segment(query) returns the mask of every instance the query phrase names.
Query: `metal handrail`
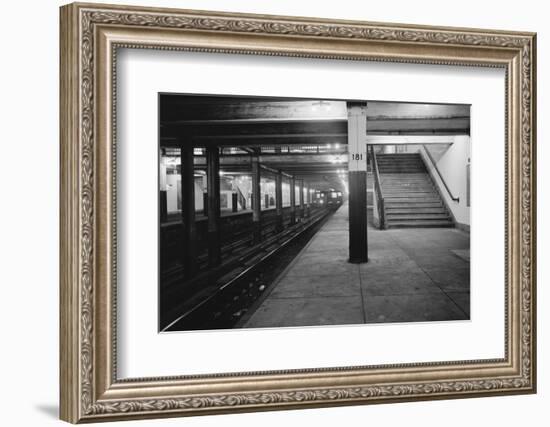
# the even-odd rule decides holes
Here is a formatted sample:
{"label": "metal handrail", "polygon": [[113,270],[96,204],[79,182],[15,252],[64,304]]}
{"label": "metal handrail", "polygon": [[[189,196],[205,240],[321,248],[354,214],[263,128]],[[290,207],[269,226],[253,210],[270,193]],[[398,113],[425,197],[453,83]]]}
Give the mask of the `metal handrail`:
{"label": "metal handrail", "polygon": [[454,197],[448,186],[431,154],[427,148],[425,144],[422,145],[430,161],[434,167],[440,178],[443,183],[443,184],[451,199],[456,202],[459,202],[459,197]]}
{"label": "metal handrail", "polygon": [[246,203],[246,199],[243,194],[239,187],[237,185],[237,191],[239,204],[241,205],[241,209],[245,209]]}
{"label": "metal handrail", "polygon": [[373,147],[371,144],[370,148],[371,154],[371,159],[374,179],[375,185],[375,194],[377,198],[377,203],[380,226],[381,229],[385,229],[385,206],[383,194],[380,180],[379,171],[376,155]]}

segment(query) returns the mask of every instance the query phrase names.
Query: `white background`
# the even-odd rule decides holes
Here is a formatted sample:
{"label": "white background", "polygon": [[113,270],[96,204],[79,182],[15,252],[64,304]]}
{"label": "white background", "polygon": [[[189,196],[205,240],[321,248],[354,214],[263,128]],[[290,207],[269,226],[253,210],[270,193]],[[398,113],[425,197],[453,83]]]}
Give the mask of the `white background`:
{"label": "white background", "polygon": [[[118,55],[117,129],[118,163],[117,258],[118,334],[119,378],[166,376],[223,372],[238,372],[457,360],[492,359],[504,357],[504,157],[504,69],[338,61],[319,61],[314,59],[217,55],[198,53],[124,49]],[[169,91],[179,93],[202,93],[359,99],[419,102],[444,102],[472,104],[472,218],[471,321],[317,327],[247,329],[157,334],[157,255],[158,251],[157,200],[157,134],[157,93]],[[219,352],[206,350],[214,344],[217,349],[232,349],[219,358]],[[492,173],[487,174],[484,166],[492,163]]]}
{"label": "white background", "polygon": [[[2,121],[0,128],[0,186],[2,205],[0,222],[1,268],[0,324],[2,328],[2,346],[0,365],[2,424],[34,426],[57,425],[58,379],[58,128],[58,11],[59,1],[42,1],[12,2],[3,6],[1,87]],[[543,190],[548,186],[550,153],[545,141],[549,138],[547,121],[539,120],[539,203],[539,306],[539,395],[499,397],[432,402],[245,414],[185,419],[131,422],[123,425],[254,426],[305,425],[398,425],[403,422],[415,426],[476,426],[485,423],[502,426],[520,425],[547,425],[550,381],[547,368],[550,342],[546,332],[550,319],[546,305],[550,300],[547,289],[550,270],[544,261],[550,252],[550,243],[542,237],[550,235],[549,223],[542,220],[549,217],[549,195]],[[538,64],[538,118],[550,116],[547,77],[550,73],[548,15],[543,2],[529,1],[515,2],[502,1],[486,3],[478,1],[444,2],[413,1],[359,2],[352,0],[328,2],[289,0],[256,1],[232,0],[141,1],[135,0],[136,4],[352,19],[538,31]]]}

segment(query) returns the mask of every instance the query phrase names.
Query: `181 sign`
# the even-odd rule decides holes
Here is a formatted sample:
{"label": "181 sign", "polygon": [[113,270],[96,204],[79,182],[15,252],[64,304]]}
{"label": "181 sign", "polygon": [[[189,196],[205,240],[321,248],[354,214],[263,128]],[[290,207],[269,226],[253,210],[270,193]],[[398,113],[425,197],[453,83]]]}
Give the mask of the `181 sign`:
{"label": "181 sign", "polygon": [[348,171],[367,171],[367,155],[366,151],[367,147],[366,140],[367,122],[367,107],[366,103],[348,103],[348,151],[349,155],[348,166]]}

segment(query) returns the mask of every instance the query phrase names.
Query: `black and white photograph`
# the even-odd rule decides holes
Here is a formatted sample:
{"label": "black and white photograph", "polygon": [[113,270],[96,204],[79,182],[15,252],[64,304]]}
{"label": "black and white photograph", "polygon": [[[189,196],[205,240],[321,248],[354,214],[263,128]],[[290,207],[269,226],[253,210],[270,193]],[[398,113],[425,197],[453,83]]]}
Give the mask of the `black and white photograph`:
{"label": "black and white photograph", "polygon": [[470,105],[365,100],[317,99],[159,93],[158,223],[159,227],[159,332],[245,328],[266,328],[419,322],[466,321],[470,319],[470,169],[471,160]]}

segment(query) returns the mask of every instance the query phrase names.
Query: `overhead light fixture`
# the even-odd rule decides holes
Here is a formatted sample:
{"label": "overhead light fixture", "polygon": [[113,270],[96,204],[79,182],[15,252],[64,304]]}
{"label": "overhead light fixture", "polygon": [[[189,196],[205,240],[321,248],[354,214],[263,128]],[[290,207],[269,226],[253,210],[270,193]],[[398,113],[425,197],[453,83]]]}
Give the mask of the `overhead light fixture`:
{"label": "overhead light fixture", "polygon": [[312,109],[315,111],[321,110],[328,111],[331,109],[331,104],[329,101],[319,100],[320,101],[316,101],[312,102]]}

